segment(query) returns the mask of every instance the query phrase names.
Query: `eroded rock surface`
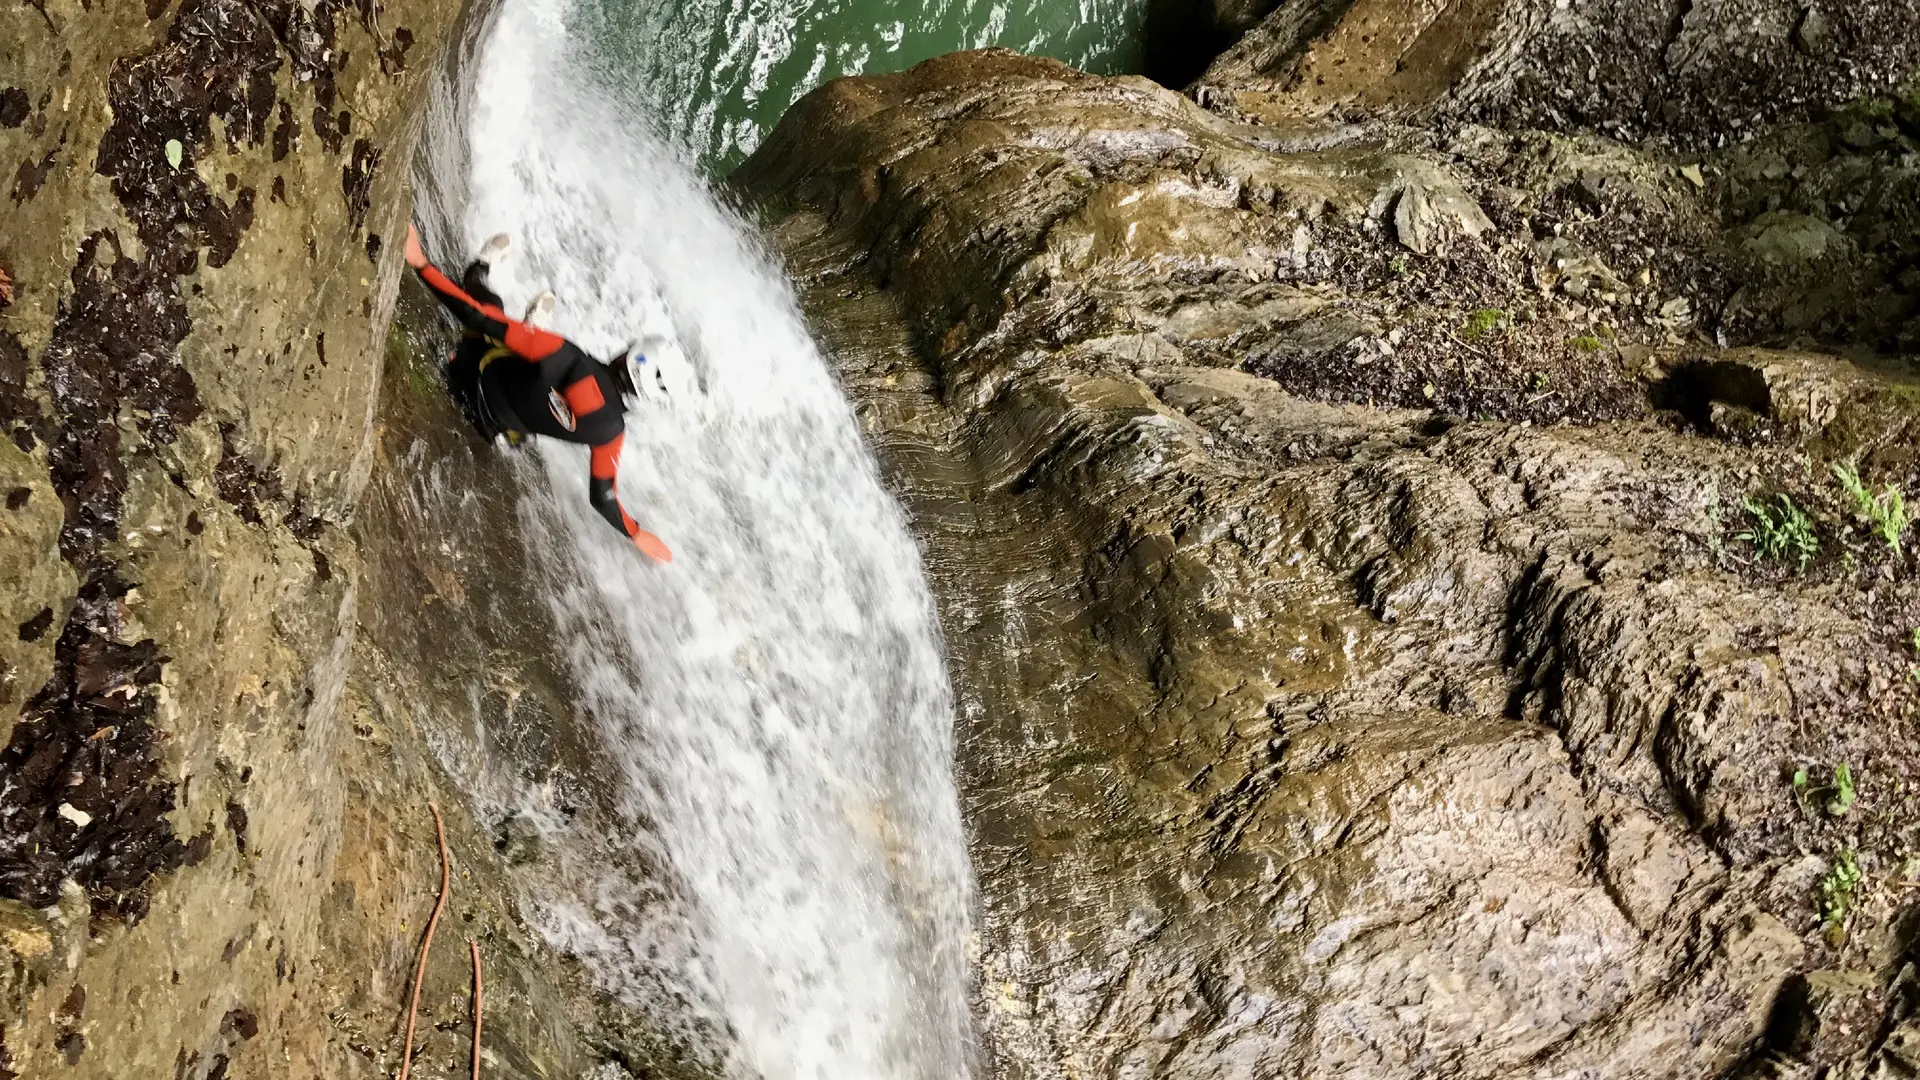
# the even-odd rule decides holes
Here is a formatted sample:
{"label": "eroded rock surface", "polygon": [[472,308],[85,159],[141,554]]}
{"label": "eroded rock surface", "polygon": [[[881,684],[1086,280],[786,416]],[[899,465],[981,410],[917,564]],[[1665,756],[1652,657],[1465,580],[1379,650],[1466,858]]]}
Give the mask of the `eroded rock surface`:
{"label": "eroded rock surface", "polygon": [[1503,127],[1588,128],[1626,137],[1657,136],[1690,146],[1725,146],[1766,125],[1813,118],[1826,109],[1879,93],[1906,80],[1920,63],[1920,6],[1909,0],[1470,0],[1454,3],[1397,0],[1302,0],[1281,5],[1215,61],[1199,80],[1202,100],[1267,118],[1416,116],[1490,123]]}
{"label": "eroded rock surface", "polygon": [[[898,75],[836,81],[800,102],[734,180],[760,209],[923,537],[959,689],[962,786],[983,897],[981,1011],[988,1076],[1798,1076],[1820,1066],[1896,1070],[1912,1055],[1909,933],[1916,700],[1914,537],[1897,552],[1870,532],[1828,470],[1851,460],[1872,483],[1919,488],[1920,384],[1897,358],[1856,365],[1791,343],[1789,308],[1805,295],[1736,262],[1754,189],[1732,181],[1768,143],[1683,160],[1589,133],[1332,125],[1323,117],[1214,111],[1139,79],[1095,79],[1045,61],[994,52],[947,56]],[[1745,499],[1802,507],[1820,549],[1805,561],[1760,557]],[[1873,315],[1852,297],[1799,339],[1884,344],[1909,315]],[[1471,72],[1426,66],[1436,94],[1473,91]],[[1835,242],[1789,223],[1762,251]],[[1379,3],[1380,18],[1417,30],[1420,4]],[[1883,200],[1876,221],[1911,222],[1910,193]],[[1389,93],[1391,64],[1358,82]]]}

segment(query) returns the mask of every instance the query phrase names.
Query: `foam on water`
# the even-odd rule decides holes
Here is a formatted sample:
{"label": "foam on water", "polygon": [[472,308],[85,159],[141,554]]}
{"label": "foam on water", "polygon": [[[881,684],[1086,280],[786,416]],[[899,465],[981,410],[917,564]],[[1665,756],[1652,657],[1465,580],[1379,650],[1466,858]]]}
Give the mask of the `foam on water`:
{"label": "foam on water", "polygon": [[[952,777],[951,706],[937,626],[913,542],[780,273],[692,171],[574,62],[569,9],[553,0],[506,0],[467,82],[464,141],[476,149],[462,185],[440,185],[440,213],[470,251],[496,230],[513,233],[518,251],[493,277],[511,309],[544,287],[561,298],[549,325],[602,356],[637,338],[652,338],[663,377],[630,415],[619,485],[630,511],[676,551],[671,567],[652,567],[588,507],[585,448],[545,443],[523,452],[521,522],[535,548],[574,680],[624,802],[622,835],[585,838],[554,828],[556,870],[533,903],[550,938],[585,957],[604,987],[642,1005],[696,1013],[731,1072],[774,1079],[951,1078],[968,1072],[966,933],[972,886]],[[540,791],[515,794],[522,810],[558,826]],[[452,155],[442,150],[423,159],[442,168]]]}

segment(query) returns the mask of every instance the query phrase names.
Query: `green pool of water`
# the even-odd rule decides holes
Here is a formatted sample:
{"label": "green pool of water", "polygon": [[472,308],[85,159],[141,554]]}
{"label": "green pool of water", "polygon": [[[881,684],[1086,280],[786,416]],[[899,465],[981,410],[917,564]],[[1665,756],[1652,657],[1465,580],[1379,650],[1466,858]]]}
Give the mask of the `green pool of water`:
{"label": "green pool of water", "polygon": [[894,71],[949,51],[996,46],[1057,58],[1089,72],[1109,74],[1141,70],[1141,29],[1151,0],[582,0],[572,14],[579,39],[592,42],[601,74],[665,136],[678,143],[709,172],[722,173],[747,155],[791,104],[820,83],[840,75]]}

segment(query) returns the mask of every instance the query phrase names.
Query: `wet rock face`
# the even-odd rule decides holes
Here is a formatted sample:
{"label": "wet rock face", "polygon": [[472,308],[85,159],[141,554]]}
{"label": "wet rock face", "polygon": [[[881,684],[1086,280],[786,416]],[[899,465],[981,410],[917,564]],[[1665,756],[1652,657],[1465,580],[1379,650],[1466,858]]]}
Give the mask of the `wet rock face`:
{"label": "wet rock face", "polygon": [[[378,634],[360,637],[366,558],[348,526],[376,466],[387,322],[400,263],[380,237],[404,226],[408,200],[402,172],[424,83],[408,67],[447,36],[457,5],[203,0],[116,5],[50,0],[0,9],[0,185],[10,201],[0,247],[0,827],[0,1076],[387,1076],[398,1054],[400,995],[412,966],[404,928],[423,919],[440,866],[427,804],[440,803],[468,890],[452,909],[490,949],[488,979],[528,1005],[488,1016],[490,1076],[571,1075],[589,1066],[547,955],[499,899],[509,891],[490,848],[419,737],[393,663],[430,664]],[[436,1056],[465,1047],[466,951],[441,948],[430,969],[421,1021]],[[396,623],[416,618],[423,594],[383,576],[375,592]]]}
{"label": "wet rock face", "polygon": [[[923,537],[958,688],[963,795],[983,897],[980,1014],[989,1076],[1764,1076],[1783,1069],[1890,1067],[1906,1051],[1858,1033],[1910,1030],[1911,780],[1920,594],[1912,552],[1872,534],[1829,467],[1853,460],[1872,483],[1920,491],[1920,385],[1897,356],[1858,366],[1787,342],[1890,343],[1909,314],[1831,298],[1814,332],[1786,330],[1807,293],[1763,259],[1812,243],[1801,229],[1748,252],[1748,216],[1789,185],[1755,161],[1770,142],[1676,163],[1640,145],[1572,131],[1339,126],[1208,108],[1134,79],[1093,79],[1044,61],[988,52],[941,58],[902,74],[832,83],[799,104],[741,172]],[[1869,211],[1873,259],[1846,263],[1852,283],[1886,274],[1912,238],[1905,195],[1891,182]],[[1818,549],[1807,560],[1763,552],[1761,509],[1788,496]],[[1404,29],[1417,5],[1371,5]],[[1322,7],[1324,33],[1362,5]],[[1355,82],[1385,95],[1396,67]],[[1833,131],[1842,116],[1776,132]],[[1471,66],[1436,91],[1471,90]]]}

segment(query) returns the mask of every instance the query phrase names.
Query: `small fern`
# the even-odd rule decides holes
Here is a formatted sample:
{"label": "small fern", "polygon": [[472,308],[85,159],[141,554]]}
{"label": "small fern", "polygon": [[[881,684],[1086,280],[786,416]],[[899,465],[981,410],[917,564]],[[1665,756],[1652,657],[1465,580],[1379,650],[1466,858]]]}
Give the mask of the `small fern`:
{"label": "small fern", "polygon": [[1752,529],[1736,535],[1736,539],[1752,543],[1760,557],[1771,560],[1795,559],[1799,570],[1803,572],[1818,553],[1819,541],[1810,518],[1794,504],[1790,497],[1783,492],[1771,503],[1758,500],[1750,496],[1744,500],[1744,507],[1755,523]]}
{"label": "small fern", "polygon": [[1910,522],[1902,490],[1895,484],[1886,484],[1879,493],[1872,492],[1863,481],[1854,462],[1834,463],[1832,472],[1853,502],[1855,513],[1869,524],[1898,558],[1902,553],[1901,537]]}
{"label": "small fern", "polygon": [[1855,904],[1855,891],[1864,877],[1855,854],[1852,850],[1844,849],[1837,853],[1831,867],[1818,886],[1817,906],[1823,927],[1831,943],[1844,938],[1845,923]]}

